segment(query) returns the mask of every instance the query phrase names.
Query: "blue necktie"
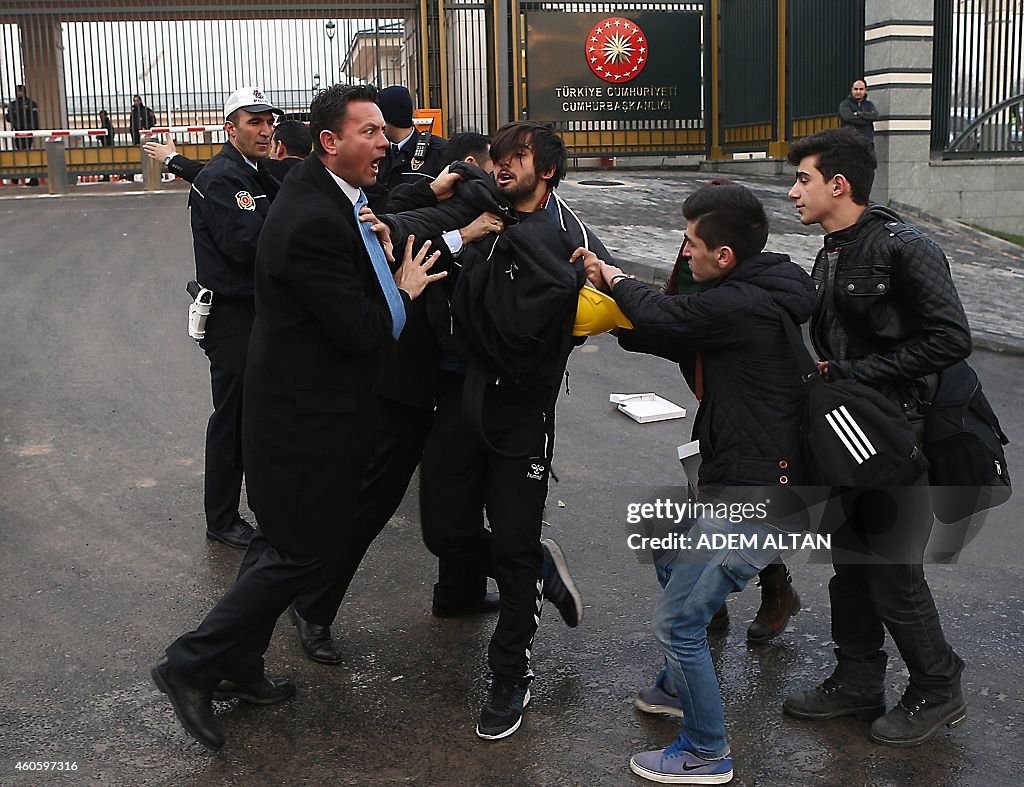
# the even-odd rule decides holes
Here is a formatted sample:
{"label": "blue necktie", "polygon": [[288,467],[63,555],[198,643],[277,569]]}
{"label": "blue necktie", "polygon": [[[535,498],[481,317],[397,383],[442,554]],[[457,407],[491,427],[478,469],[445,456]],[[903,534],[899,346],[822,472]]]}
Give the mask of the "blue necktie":
{"label": "blue necktie", "polygon": [[365,194],[360,189],[358,201],[354,204],[354,213],[362,240],[372,262],[375,273],[379,281],[392,317],[392,335],[397,341],[406,322],[405,308],[398,288],[388,265],[382,246],[376,235],[372,231],[368,223],[360,220],[360,209],[368,203]]}

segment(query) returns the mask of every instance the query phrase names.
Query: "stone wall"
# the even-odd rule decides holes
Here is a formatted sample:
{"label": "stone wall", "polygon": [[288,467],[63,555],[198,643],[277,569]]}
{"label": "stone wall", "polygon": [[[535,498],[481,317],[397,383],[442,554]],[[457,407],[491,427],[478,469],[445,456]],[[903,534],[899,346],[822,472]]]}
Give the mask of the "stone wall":
{"label": "stone wall", "polygon": [[875,201],[905,203],[932,214],[1006,232],[1024,235],[1024,158],[944,161],[931,158],[930,133],[933,0],[867,0],[865,8],[865,69],[871,98],[883,119],[875,124],[879,167],[872,196]]}

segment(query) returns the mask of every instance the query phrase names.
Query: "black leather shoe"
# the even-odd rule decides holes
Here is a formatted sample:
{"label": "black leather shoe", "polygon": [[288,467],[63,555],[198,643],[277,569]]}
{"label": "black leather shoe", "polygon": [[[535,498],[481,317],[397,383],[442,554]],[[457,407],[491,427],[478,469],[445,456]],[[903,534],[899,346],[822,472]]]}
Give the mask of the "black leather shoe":
{"label": "black leather shoe", "polygon": [[272,679],[264,677],[261,681],[240,684],[225,680],[220,682],[213,693],[213,699],[218,700],[238,699],[255,705],[272,705],[288,699],[295,695],[296,689],[293,683],[286,679]]}
{"label": "black leather shoe", "polygon": [[212,701],[212,691],[194,688],[183,681],[170,667],[165,655],[151,669],[151,677],[160,691],[168,696],[177,718],[186,732],[197,741],[213,752],[220,751],[225,741],[223,731],[213,712]]}
{"label": "black leather shoe", "polygon": [[237,518],[227,530],[212,530],[207,527],[206,534],[208,539],[215,540],[237,549],[247,549],[250,542],[255,532],[253,527],[243,519]]}
{"label": "black leather shoe", "polygon": [[439,601],[435,596],[432,606],[432,615],[439,618],[455,618],[487,614],[499,611],[500,607],[500,597],[498,593],[486,593],[481,597],[471,600],[462,600],[456,603]]}
{"label": "black leather shoe", "polygon": [[289,616],[298,633],[299,640],[306,654],[315,662],[328,665],[338,665],[345,659],[340,644],[334,640],[329,626],[318,625],[305,620],[297,613],[292,605],[289,609]]}

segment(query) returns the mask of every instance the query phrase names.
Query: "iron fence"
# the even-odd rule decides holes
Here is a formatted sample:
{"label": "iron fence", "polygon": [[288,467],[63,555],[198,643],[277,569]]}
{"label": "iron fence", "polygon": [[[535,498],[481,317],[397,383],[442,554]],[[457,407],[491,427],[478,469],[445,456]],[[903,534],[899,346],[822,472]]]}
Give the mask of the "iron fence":
{"label": "iron fence", "polygon": [[1024,157],[1024,0],[935,0],[932,108],[931,113],[931,147],[933,154],[948,158]]}
{"label": "iron fence", "polygon": [[[316,90],[338,81],[409,85],[418,106],[429,104],[423,88],[421,17],[424,4],[417,0],[374,0],[370,2],[302,2],[291,0],[221,0],[216,5],[198,0],[176,0],[172,3],[113,0],[100,4],[83,0],[0,0],[0,130],[102,128],[99,112],[106,109],[114,131],[111,139],[70,138],[68,146],[136,146],[132,117],[135,96],[153,115],[137,110],[137,114],[160,125],[220,125],[224,100],[236,87],[260,84],[275,104],[290,113],[303,114]],[[42,139],[0,139],[0,151],[41,149]],[[16,95],[17,85],[24,85],[21,102]]]}

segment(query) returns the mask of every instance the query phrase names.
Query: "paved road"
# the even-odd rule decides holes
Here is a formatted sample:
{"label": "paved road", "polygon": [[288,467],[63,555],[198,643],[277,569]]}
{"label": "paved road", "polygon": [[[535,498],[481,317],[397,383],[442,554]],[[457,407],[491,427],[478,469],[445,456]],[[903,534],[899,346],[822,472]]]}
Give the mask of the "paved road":
{"label": "paved road", "polygon": [[[195,624],[233,578],[240,553],[203,539],[201,503],[203,432],[209,408],[208,375],[202,352],[184,336],[185,280],[193,266],[182,194],[1,201],[0,299],[0,572],[0,784],[39,784],[52,779],[15,770],[17,761],[76,761],[79,770],[62,781],[104,784],[640,785],[627,768],[630,753],[667,744],[675,734],[673,722],[634,713],[630,699],[655,673],[659,655],[648,628],[657,588],[652,571],[627,550],[619,500],[680,479],[673,446],[688,440],[689,420],[641,426],[610,410],[608,393],[653,390],[693,408],[674,367],[660,360],[621,353],[609,336],[589,342],[572,357],[571,394],[560,402],[556,468],[562,481],[551,488],[547,531],[563,544],[588,604],[583,627],[568,631],[548,608],[536,641],[534,698],[520,732],[506,741],[486,745],[471,732],[484,694],[483,664],[491,620],[437,621],[427,614],[434,563],[421,545],[413,494],[373,549],[354,583],[337,625],[351,657],[337,669],[305,661],[288,624],[280,625],[268,655],[269,672],[294,676],[298,698],[270,709],[220,705],[229,741],[221,755],[209,757],[177,727],[168,705],[148,680],[148,667],[172,637]],[[968,663],[964,688],[970,711],[965,726],[917,749],[896,752],[869,743],[864,725],[847,719],[814,726],[782,717],[778,705],[786,692],[817,682],[830,667],[826,566],[813,560],[794,569],[805,608],[774,646],[747,647],[742,633],[758,602],[755,588],[732,598],[733,628],[713,645],[722,680],[739,785],[1016,784],[1024,761],[1019,745],[1024,699],[1021,504],[1019,496],[993,516],[956,566],[933,566],[928,572],[950,638]],[[981,351],[973,359],[1011,437],[1024,434],[1019,392],[1024,381],[1018,357]],[[653,260],[678,245],[665,204],[676,199],[687,175],[667,193],[644,241]],[[906,671],[894,658],[888,676],[890,702],[895,702]],[[612,230],[607,197],[592,204],[595,225]],[[1010,468],[1024,467],[1024,453],[1016,443],[1009,450]],[[634,185],[629,208],[641,216],[644,191]]]}

